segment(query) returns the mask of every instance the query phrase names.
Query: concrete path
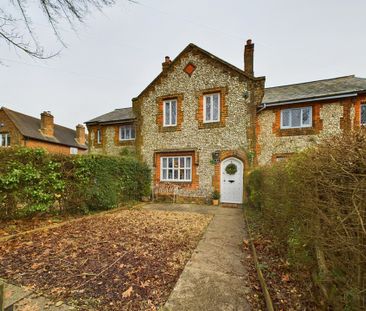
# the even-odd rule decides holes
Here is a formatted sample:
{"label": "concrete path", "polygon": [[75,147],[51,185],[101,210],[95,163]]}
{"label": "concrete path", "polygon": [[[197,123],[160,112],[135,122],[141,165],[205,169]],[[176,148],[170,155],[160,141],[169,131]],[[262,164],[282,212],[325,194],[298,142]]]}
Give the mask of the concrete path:
{"label": "concrete path", "polygon": [[165,306],[165,310],[170,310],[175,311],[186,310],[193,311],[197,310],[201,311],[220,310],[224,311],[234,310],[232,311],[251,310],[245,296],[249,291],[247,275],[245,267],[245,258],[242,248],[242,243],[245,236],[242,210],[238,208],[226,208],[207,206],[180,204],[152,204],[145,207],[149,209],[189,212],[195,212],[215,215],[176,284]]}

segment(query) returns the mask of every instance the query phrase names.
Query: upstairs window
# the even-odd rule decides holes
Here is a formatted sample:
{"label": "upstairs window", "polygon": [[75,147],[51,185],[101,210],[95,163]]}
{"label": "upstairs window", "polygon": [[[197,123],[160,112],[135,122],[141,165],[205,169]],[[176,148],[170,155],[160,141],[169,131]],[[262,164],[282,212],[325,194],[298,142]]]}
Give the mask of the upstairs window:
{"label": "upstairs window", "polygon": [[133,140],[135,139],[135,129],[133,125],[132,124],[130,125],[125,125],[120,127],[119,130],[119,139],[120,141]]}
{"label": "upstairs window", "polygon": [[205,123],[212,122],[219,122],[220,120],[220,94],[218,93],[214,93],[212,94],[208,94],[204,95],[204,121]]}
{"label": "upstairs window", "polygon": [[175,157],[161,157],[161,173],[160,177],[161,181],[187,182],[189,182],[193,179],[191,178],[192,164],[192,157],[188,156],[179,156]]}
{"label": "upstairs window", "polygon": [[362,104],[361,105],[361,109],[360,116],[361,114],[361,119],[360,121],[361,125],[365,125],[366,127],[366,103]]}
{"label": "upstairs window", "polygon": [[9,147],[10,145],[10,134],[8,133],[0,133],[0,146],[3,147]]}
{"label": "upstairs window", "polygon": [[102,138],[101,129],[97,129],[96,134],[96,140],[97,144],[101,144],[102,142]]}
{"label": "upstairs window", "polygon": [[164,123],[163,121],[164,126],[176,126],[177,124],[177,101],[176,99],[172,99],[170,100],[165,100],[163,103],[163,113]]}
{"label": "upstairs window", "polygon": [[78,148],[74,147],[70,147],[70,153],[71,155],[75,155],[78,154]]}
{"label": "upstairs window", "polygon": [[296,128],[302,128],[311,127],[312,125],[312,107],[305,107],[301,108],[294,108],[281,110],[281,128],[283,129]]}

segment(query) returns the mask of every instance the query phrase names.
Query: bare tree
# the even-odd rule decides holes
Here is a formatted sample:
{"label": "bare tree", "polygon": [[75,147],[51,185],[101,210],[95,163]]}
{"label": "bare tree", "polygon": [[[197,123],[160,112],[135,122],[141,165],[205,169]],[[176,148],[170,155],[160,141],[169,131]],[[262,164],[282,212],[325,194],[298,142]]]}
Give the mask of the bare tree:
{"label": "bare tree", "polygon": [[92,8],[100,10],[104,7],[110,6],[114,4],[115,0],[26,0],[8,0],[8,9],[0,8],[0,38],[8,44],[25,53],[33,57],[41,59],[46,59],[55,56],[59,52],[47,54],[44,50],[36,36],[30,14],[29,5],[37,5],[37,9],[41,10],[45,16],[58,41],[65,46],[62,40],[58,26],[60,21],[66,20],[72,28],[75,22],[83,22],[85,17],[89,14]]}

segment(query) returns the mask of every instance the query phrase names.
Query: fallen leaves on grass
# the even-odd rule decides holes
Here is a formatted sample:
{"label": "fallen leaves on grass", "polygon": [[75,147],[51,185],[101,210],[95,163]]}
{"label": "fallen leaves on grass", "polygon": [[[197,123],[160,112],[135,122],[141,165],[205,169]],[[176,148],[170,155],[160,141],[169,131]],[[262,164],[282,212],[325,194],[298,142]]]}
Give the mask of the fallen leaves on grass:
{"label": "fallen leaves on grass", "polygon": [[38,232],[20,237],[0,244],[0,276],[21,285],[33,286],[57,301],[62,300],[68,303],[73,302],[82,310],[155,310],[164,303],[212,216],[187,213],[152,211],[130,211],[126,210],[117,213],[87,218],[47,231]]}

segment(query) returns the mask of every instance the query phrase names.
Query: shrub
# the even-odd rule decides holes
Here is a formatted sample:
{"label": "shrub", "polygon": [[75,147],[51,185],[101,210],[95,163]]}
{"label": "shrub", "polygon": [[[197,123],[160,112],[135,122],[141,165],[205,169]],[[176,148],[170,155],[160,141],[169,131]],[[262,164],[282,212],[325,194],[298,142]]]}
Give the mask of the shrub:
{"label": "shrub", "polygon": [[78,156],[68,156],[48,154],[41,149],[13,148],[0,149],[0,160],[2,164],[0,168],[0,218],[10,218],[25,214],[31,214],[38,211],[50,212],[55,210],[84,211],[112,208],[127,200],[137,200],[150,193],[150,171],[146,165],[129,156],[114,157],[94,155]]}
{"label": "shrub", "polygon": [[348,136],[329,139],[315,148],[298,154],[285,163],[277,163],[270,167],[264,167],[252,172],[248,182],[249,203],[260,213],[260,220],[264,233],[276,241],[280,254],[288,259],[293,266],[314,270],[314,281],[327,302],[334,309],[356,310],[365,307],[366,259],[366,135],[359,132]]}

